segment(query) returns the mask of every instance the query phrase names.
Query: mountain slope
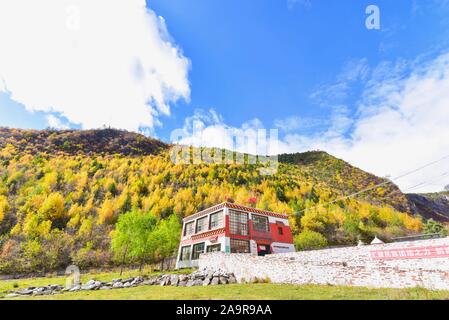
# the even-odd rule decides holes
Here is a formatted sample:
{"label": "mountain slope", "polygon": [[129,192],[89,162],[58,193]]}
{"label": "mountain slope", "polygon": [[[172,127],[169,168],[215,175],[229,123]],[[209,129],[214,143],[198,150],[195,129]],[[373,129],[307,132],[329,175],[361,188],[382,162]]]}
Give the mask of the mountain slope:
{"label": "mountain slope", "polygon": [[[396,185],[383,178],[381,178],[357,168],[342,160],[334,157],[325,152],[319,151],[310,151],[305,153],[285,154],[279,156],[279,161],[283,163],[293,164],[307,170],[309,177],[314,181],[319,184],[325,185],[343,196],[353,194],[362,190],[374,188],[372,190],[357,195],[358,199],[366,201],[379,206],[385,205],[389,205],[402,212],[412,212],[409,201]],[[382,185],[380,187],[372,188],[378,185]]]}
{"label": "mountain slope", "polygon": [[119,130],[110,129],[96,130],[24,130],[0,128],[0,150],[9,144],[13,146],[22,153],[44,153],[53,154],[57,153],[69,155],[109,154],[132,155],[149,155],[158,153],[168,148],[166,144],[158,140],[152,139],[136,133]]}
{"label": "mountain slope", "polygon": [[[419,218],[411,217],[406,197],[393,185],[389,184],[362,194],[356,198],[334,201],[343,196],[384,181],[323,152],[314,152],[279,156],[280,163],[277,174],[266,176],[260,175],[260,164],[232,164],[222,165],[200,164],[174,164],[170,158],[170,145],[137,134],[114,130],[64,131],[31,131],[11,129],[0,129],[0,273],[11,273],[58,269],[74,263],[83,268],[108,266],[117,262],[110,249],[110,235],[119,216],[131,210],[153,215],[160,220],[176,215],[180,219],[197,211],[231,198],[239,203],[288,214],[294,234],[307,230],[318,232],[325,236],[328,244],[355,244],[360,237],[368,241],[376,235],[386,238],[419,232],[423,226]],[[249,202],[249,198],[257,198],[256,204]]]}
{"label": "mountain slope", "polygon": [[449,223],[449,191],[445,191],[440,193],[420,194],[407,194],[407,198],[409,199],[413,206],[412,205],[413,212],[420,215],[426,219],[432,219],[436,221],[442,222]]}

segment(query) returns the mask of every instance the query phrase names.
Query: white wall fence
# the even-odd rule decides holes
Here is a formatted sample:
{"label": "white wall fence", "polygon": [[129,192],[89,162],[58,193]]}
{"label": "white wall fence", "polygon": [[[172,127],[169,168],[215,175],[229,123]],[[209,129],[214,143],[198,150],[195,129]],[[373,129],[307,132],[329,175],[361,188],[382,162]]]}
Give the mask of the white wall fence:
{"label": "white wall fence", "polygon": [[409,242],[329,249],[270,255],[263,257],[254,256],[247,254],[212,253],[202,254],[199,260],[199,269],[221,269],[225,271],[234,273],[239,281],[250,281],[256,278],[268,278],[274,283],[303,284],[320,284],[362,286],[381,288],[393,288],[422,287],[430,289],[442,289],[449,290],[449,238],[444,238]]}

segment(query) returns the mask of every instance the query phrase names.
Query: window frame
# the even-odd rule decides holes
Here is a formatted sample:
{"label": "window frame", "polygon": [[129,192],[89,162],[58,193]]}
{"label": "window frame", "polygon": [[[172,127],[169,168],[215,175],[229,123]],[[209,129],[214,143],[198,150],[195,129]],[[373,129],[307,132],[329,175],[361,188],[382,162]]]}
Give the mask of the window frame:
{"label": "window frame", "polygon": [[[196,220],[195,233],[203,232],[208,230],[208,216],[204,216],[204,217],[199,218]],[[202,225],[204,225],[204,229],[200,230],[198,228],[200,220],[201,221],[203,220],[206,222]]]}
{"label": "window frame", "polygon": [[[230,234],[234,235],[249,236],[249,214],[246,212],[239,211],[235,210],[229,210],[229,228]],[[233,219],[233,215],[237,215],[240,217],[245,216],[246,218],[246,222],[242,222],[241,218],[237,219]]]}
{"label": "window frame", "polygon": [[[184,229],[184,237],[195,234],[195,221],[190,221],[186,223],[185,222]],[[194,226],[193,227],[192,229],[191,227],[191,233],[187,233],[188,230],[190,225]]]}
{"label": "window frame", "polygon": [[[221,210],[210,214],[209,217],[209,230],[210,230],[223,227],[224,216],[224,212],[225,211]],[[217,216],[220,217],[217,221],[219,223],[213,227],[212,222],[213,224],[212,219],[213,216]],[[221,217],[220,216],[221,214]]]}
{"label": "window frame", "polygon": [[[261,232],[266,232],[266,233],[270,232],[270,229],[269,218],[265,216],[256,214],[252,214],[252,226],[254,231]],[[257,221],[253,218],[257,218],[257,219],[261,218],[266,221],[266,228],[262,229],[259,229],[255,226],[258,225],[254,222]]]}
{"label": "window frame", "polygon": [[[189,261],[191,260],[192,250],[192,246],[190,245],[186,246],[182,246],[181,248],[180,257],[180,261]],[[185,254],[184,250],[187,249],[188,249],[188,252],[187,259],[184,258]]]}
{"label": "window frame", "polygon": [[[231,253],[251,253],[250,241],[245,239],[231,238],[230,241],[230,247]],[[240,246],[237,246],[237,248],[242,248],[241,244],[244,242],[244,243],[248,245],[244,247],[248,248],[242,252],[240,250],[238,251],[235,250],[236,246],[234,245],[232,245],[236,243],[240,243]]]}
{"label": "window frame", "polygon": [[280,226],[278,226],[278,235],[284,235],[284,228]]}
{"label": "window frame", "polygon": [[[207,253],[212,252],[221,252],[221,243],[217,244],[209,245],[206,247],[206,251]],[[210,251],[209,248],[215,248],[213,247],[218,247],[219,249],[214,251]]]}
{"label": "window frame", "polygon": [[[204,253],[206,246],[205,247],[205,242],[203,242],[194,244],[193,245],[192,247],[191,260],[198,260],[200,255],[200,254]],[[201,246],[202,244],[202,248],[201,252],[197,252],[195,251],[196,247]],[[198,255],[195,259],[196,253]]]}

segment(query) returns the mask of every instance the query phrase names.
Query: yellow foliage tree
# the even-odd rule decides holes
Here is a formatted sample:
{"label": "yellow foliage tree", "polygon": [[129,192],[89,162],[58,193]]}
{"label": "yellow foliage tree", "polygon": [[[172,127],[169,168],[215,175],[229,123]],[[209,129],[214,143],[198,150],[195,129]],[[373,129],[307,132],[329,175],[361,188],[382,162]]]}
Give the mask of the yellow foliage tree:
{"label": "yellow foliage tree", "polygon": [[64,205],[64,197],[59,193],[51,193],[44,201],[41,208],[39,209],[39,213],[42,215],[45,220],[55,220],[63,217],[65,212]]}
{"label": "yellow foliage tree", "polygon": [[0,223],[2,222],[5,216],[9,209],[9,207],[8,200],[6,196],[0,196]]}

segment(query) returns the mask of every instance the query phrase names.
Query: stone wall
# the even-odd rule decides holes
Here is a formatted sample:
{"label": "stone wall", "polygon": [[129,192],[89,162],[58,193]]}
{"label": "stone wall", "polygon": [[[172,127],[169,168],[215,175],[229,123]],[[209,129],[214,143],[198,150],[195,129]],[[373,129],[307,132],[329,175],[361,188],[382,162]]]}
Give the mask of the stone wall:
{"label": "stone wall", "polygon": [[263,257],[254,256],[247,254],[212,253],[202,254],[199,260],[199,269],[220,269],[234,274],[239,281],[250,281],[256,278],[268,278],[274,283],[305,284],[320,284],[362,286],[384,288],[424,287],[430,289],[442,289],[449,290],[449,238],[375,245],[329,249],[270,255]]}

